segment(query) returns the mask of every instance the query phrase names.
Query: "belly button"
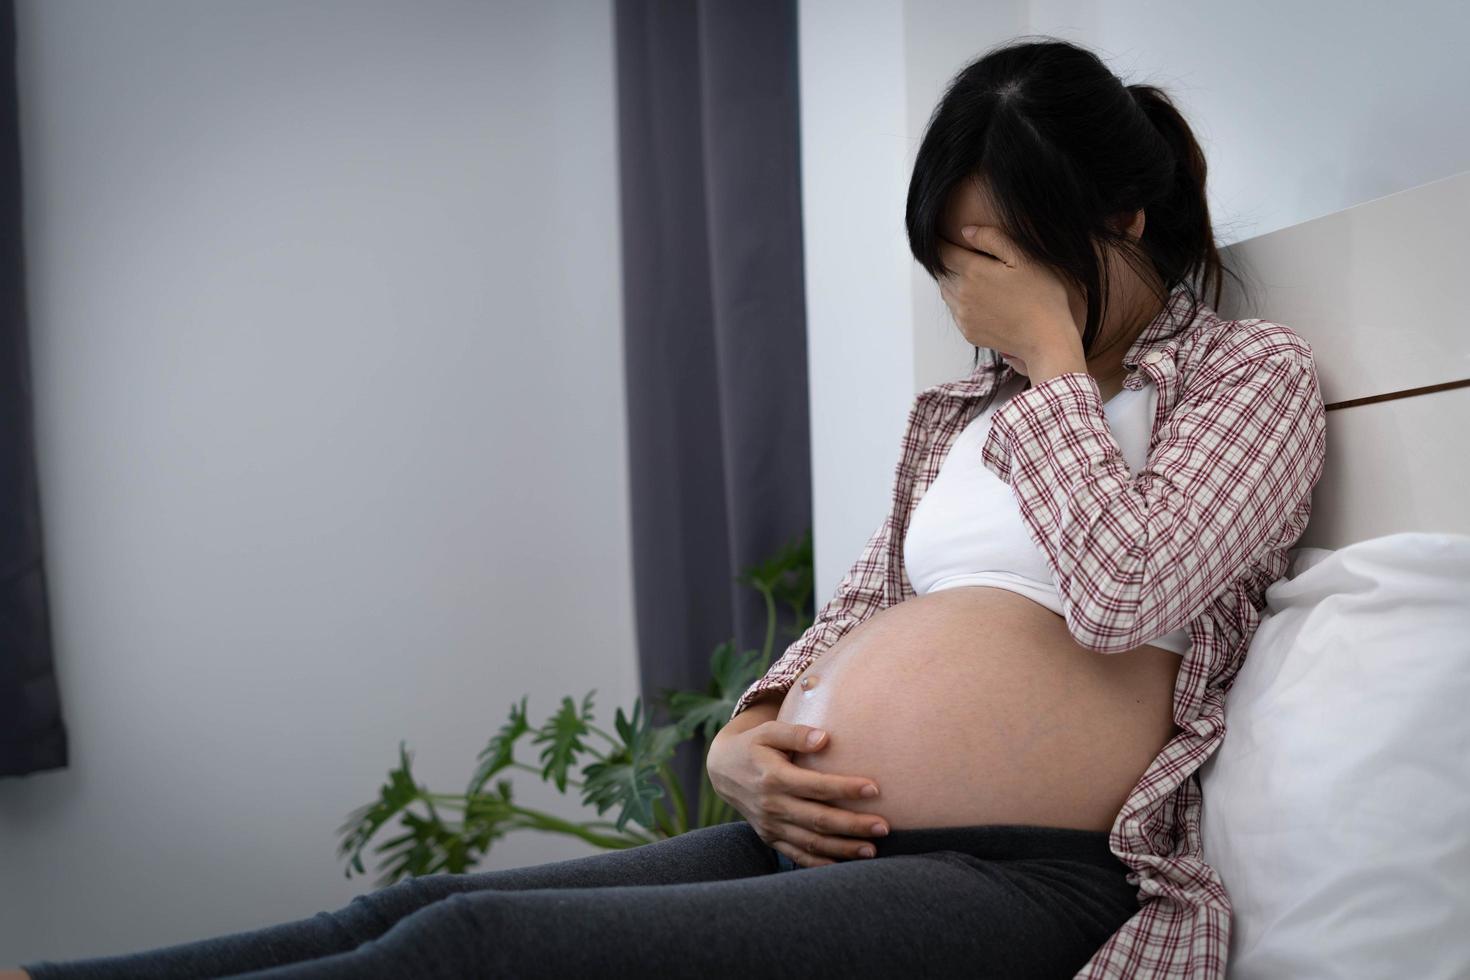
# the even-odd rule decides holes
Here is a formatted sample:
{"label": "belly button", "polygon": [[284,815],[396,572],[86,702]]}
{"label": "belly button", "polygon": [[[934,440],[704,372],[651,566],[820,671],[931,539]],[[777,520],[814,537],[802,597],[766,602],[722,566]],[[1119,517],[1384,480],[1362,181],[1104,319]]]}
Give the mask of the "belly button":
{"label": "belly button", "polygon": [[800,678],[800,684],[804,691],[808,691],[811,689],[813,682],[811,677],[805,675]]}

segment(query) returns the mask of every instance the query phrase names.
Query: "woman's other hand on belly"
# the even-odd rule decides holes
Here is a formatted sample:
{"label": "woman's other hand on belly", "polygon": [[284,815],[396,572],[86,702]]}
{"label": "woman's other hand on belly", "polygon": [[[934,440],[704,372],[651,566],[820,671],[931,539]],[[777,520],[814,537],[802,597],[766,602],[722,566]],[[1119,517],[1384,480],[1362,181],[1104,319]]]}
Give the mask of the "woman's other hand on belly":
{"label": "woman's other hand on belly", "polygon": [[[727,734],[723,728],[711,744],[706,764],[713,790],[742,814],[765,843],[802,867],[814,867],[844,859],[871,857],[862,850],[873,846],[862,838],[885,835],[888,831],[887,821],[870,813],[854,812],[826,802],[877,797],[879,788],[871,779],[817,772],[794,765],[792,753],[822,751],[830,742],[830,734],[806,725],[794,725],[771,719],[744,730]],[[817,734],[815,744],[808,737]]]}

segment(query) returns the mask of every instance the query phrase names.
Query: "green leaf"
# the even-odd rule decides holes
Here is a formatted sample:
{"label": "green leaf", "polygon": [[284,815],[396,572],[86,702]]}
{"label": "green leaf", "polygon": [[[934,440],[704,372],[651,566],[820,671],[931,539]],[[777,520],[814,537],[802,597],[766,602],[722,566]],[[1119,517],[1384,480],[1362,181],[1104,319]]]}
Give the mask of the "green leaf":
{"label": "green leaf", "polygon": [[747,567],[735,578],[737,582],[750,585],[760,590],[776,593],[778,598],[801,590],[804,586],[810,591],[812,575],[812,544],[811,529],[807,528],[802,535],[786,544],[773,556],[767,560]]}
{"label": "green leaf", "polygon": [[636,699],[631,721],[619,707],[615,716],[615,726],[624,744],[602,761],[592,763],[584,769],[583,803],[595,806],[599,815],[614,805],[622,804],[615,826],[620,832],[630,819],[648,829],[655,829],[653,803],[666,795],[666,790],[659,778],[658,767],[672,756],[682,737],[677,724],[650,728],[648,718],[642,716],[642,699]]}
{"label": "green leaf", "polygon": [[711,741],[731,716],[737,699],[759,675],[760,651],[750,650],[736,654],[733,641],[726,641],[717,648],[711,659],[712,693],[682,691],[674,693],[669,700],[670,715],[679,728],[684,739],[698,732]]}
{"label": "green leaf", "polygon": [[504,724],[477,757],[481,761],[467,787],[464,795],[471,796],[478,794],[489,779],[496,773],[512,764],[514,742],[531,729],[526,719],[526,704],[528,696],[523,696],[518,706],[512,702],[509,721]]}
{"label": "green leaf", "polygon": [[363,848],[384,824],[396,814],[404,811],[419,795],[419,789],[414,783],[410,767],[410,757],[406,751],[406,743],[400,741],[400,765],[389,772],[387,782],[380,788],[379,799],[373,803],[354,811],[337,832],[346,835],[338,847],[338,856],[350,856],[346,877],[350,877],[353,869],[360,873],[366,873],[361,858]]}
{"label": "green leaf", "polygon": [[541,727],[533,740],[533,744],[549,743],[539,756],[543,762],[542,779],[553,779],[559,791],[566,792],[567,768],[575,762],[576,753],[587,751],[587,746],[579,739],[590,732],[586,723],[591,717],[591,693],[585,700],[580,713],[570,697],[564,697],[559,711]]}
{"label": "green leaf", "polygon": [[667,708],[671,707],[672,702],[671,699],[681,693],[680,689],[665,686],[661,686],[655,696],[651,700],[653,704]]}

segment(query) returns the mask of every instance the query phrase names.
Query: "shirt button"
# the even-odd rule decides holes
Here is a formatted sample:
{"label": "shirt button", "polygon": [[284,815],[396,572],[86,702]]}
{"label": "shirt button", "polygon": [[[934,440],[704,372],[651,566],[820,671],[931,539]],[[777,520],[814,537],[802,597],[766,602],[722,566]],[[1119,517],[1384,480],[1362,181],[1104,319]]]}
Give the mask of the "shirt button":
{"label": "shirt button", "polygon": [[1147,355],[1144,359],[1144,363],[1151,364],[1156,364],[1163,359],[1164,354],[1158,350]]}

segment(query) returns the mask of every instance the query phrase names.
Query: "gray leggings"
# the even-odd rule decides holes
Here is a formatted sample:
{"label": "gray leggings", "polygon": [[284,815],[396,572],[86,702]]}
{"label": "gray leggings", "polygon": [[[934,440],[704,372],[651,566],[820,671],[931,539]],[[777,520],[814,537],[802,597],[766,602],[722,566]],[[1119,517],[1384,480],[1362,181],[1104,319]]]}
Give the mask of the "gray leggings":
{"label": "gray leggings", "polygon": [[935,977],[1070,978],[1137,909],[1137,892],[1101,831],[1010,825],[899,829],[873,841],[878,855],[809,868],[792,865],[741,819],[627,849],[508,870],[413,878],[353,899],[346,907],[289,923],[122,956],[22,965],[37,980],[95,980],[243,976],[255,980],[331,980],[362,977],[458,978],[676,977],[711,978]]}

